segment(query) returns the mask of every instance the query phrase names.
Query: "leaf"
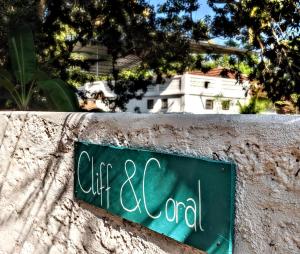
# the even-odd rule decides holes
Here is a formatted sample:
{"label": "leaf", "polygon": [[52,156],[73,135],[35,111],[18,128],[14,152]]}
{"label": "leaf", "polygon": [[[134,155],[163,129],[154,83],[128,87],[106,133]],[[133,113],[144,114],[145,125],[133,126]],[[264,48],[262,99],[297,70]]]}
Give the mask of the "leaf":
{"label": "leaf", "polygon": [[0,86],[2,86],[8,91],[11,93],[13,93],[15,89],[13,82],[12,83],[12,78],[9,72],[5,70],[1,69],[0,70]]}
{"label": "leaf", "polygon": [[250,17],[255,17],[257,14],[259,10],[259,7],[258,6],[254,6],[250,13]]}
{"label": "leaf", "polygon": [[46,72],[39,70],[34,74],[33,79],[34,80],[41,81],[50,80],[49,76]]}
{"label": "leaf", "polygon": [[75,94],[66,83],[59,79],[53,79],[49,80],[43,80],[37,81],[38,85],[38,86],[43,92],[46,97],[48,102],[55,108],[52,109],[59,111],[71,111],[69,112],[77,111],[79,107],[78,104],[78,100]]}
{"label": "leaf", "polygon": [[252,28],[250,27],[248,30],[248,32],[249,44],[253,44],[254,40],[254,32]]}
{"label": "leaf", "polygon": [[23,87],[32,80],[33,76],[36,71],[36,60],[34,46],[33,36],[30,27],[27,25],[22,25],[11,30],[9,34],[9,40],[8,38],[10,58],[11,58],[12,69],[17,80]]}
{"label": "leaf", "polygon": [[20,109],[21,106],[20,105],[21,101],[20,96],[16,90],[14,85],[12,81],[12,78],[9,72],[3,69],[0,69],[0,86],[4,87],[11,95],[13,99]]}

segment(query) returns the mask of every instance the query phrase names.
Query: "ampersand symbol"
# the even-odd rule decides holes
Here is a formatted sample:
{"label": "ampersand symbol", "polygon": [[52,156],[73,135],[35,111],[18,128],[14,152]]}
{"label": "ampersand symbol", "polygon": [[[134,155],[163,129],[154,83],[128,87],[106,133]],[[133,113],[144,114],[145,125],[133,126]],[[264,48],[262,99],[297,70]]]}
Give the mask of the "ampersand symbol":
{"label": "ampersand symbol", "polygon": [[[138,199],[137,197],[133,186],[131,180],[134,176],[136,171],[136,167],[133,161],[131,160],[127,160],[125,163],[125,171],[127,178],[127,179],[123,184],[121,187],[120,192],[120,201],[123,208],[124,209],[129,212],[132,212],[136,210],[137,209],[139,209],[140,213],[141,213],[140,205],[141,199]],[[123,189],[127,183],[129,183],[132,191],[135,202],[135,207],[131,209],[129,209],[124,205],[122,197],[123,195]],[[128,168],[127,164],[129,164],[129,163],[133,165],[134,170],[133,173],[129,176],[128,172]]]}

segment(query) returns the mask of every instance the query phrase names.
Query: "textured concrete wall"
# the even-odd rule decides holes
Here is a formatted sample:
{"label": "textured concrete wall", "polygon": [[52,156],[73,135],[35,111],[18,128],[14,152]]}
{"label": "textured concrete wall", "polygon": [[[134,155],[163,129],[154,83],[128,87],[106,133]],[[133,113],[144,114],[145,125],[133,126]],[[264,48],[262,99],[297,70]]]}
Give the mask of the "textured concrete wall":
{"label": "textured concrete wall", "polygon": [[73,142],[77,140],[86,140],[97,143],[149,148],[160,151],[179,152],[183,154],[208,156],[218,159],[233,159],[238,165],[238,181],[237,186],[235,231],[236,235],[235,252],[239,254],[262,253],[300,253],[300,118],[284,116],[232,116],[156,115],[110,114],[22,113],[0,113],[0,253],[173,253],[201,253],[196,250],[154,233],[146,229],[110,215],[99,209],[75,201],[73,197]]}

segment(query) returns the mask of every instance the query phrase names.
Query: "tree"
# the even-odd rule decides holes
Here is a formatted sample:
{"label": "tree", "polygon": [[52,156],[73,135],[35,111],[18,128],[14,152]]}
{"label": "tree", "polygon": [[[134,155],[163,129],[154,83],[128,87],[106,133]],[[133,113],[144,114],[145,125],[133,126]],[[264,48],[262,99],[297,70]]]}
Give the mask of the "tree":
{"label": "tree", "polygon": [[79,43],[84,46],[93,40],[107,47],[107,52],[112,56],[113,68],[110,79],[116,80],[111,85],[112,89],[118,94],[118,98],[115,102],[115,106],[124,107],[124,105],[132,96],[136,96],[138,90],[144,92],[149,84],[149,79],[143,80],[141,75],[137,78],[126,80],[116,66],[117,59],[130,54],[136,54],[140,59],[141,63],[138,69],[143,73],[147,70],[153,70],[158,82],[162,82],[163,76],[183,72],[193,64],[194,60],[190,53],[189,40],[208,39],[208,31],[205,21],[193,20],[192,13],[199,8],[197,0],[169,0],[159,6],[159,13],[155,13],[154,8],[144,0],[106,0],[100,1],[96,0],[86,1],[82,0],[74,1],[68,0],[64,1],[50,0],[22,0],[8,1],[0,0],[2,24],[0,22],[0,55],[3,60],[2,65],[8,65],[6,37],[7,39],[7,29],[12,24],[28,22],[34,31],[38,60],[42,69],[66,81],[75,74],[71,70],[78,67],[83,70],[88,69],[93,62],[82,59],[74,58],[72,54],[74,47]]}
{"label": "tree", "polygon": [[36,14],[37,5],[37,1],[31,0],[24,1],[20,0],[0,0],[0,66],[7,64],[8,60],[8,35],[9,31],[14,24],[23,24],[25,21],[36,25],[40,22]]}
{"label": "tree", "polygon": [[27,25],[23,25],[11,30],[8,37],[8,41],[11,67],[10,71],[0,68],[0,87],[3,87],[9,94],[16,106],[19,110],[40,109],[39,107],[36,107],[36,102],[43,104],[43,98],[45,98],[49,108],[56,110],[67,111],[76,111],[78,108],[78,102],[76,97],[62,80],[58,79],[52,79],[44,72],[40,71],[36,63],[36,57],[34,48],[33,37],[30,29]]}
{"label": "tree", "polygon": [[[300,13],[299,11],[300,5],[299,1],[291,0],[241,0],[237,1],[229,0],[224,1],[216,0],[208,0],[209,4],[216,13],[212,23],[213,27],[212,32],[215,36],[234,37],[248,45],[251,50],[258,52],[259,56],[258,65],[250,61],[254,68],[250,77],[260,82],[268,93],[268,97],[275,101],[283,99],[289,99],[294,94],[300,94],[300,41],[299,37],[300,31]],[[300,105],[300,99],[297,104]]]}
{"label": "tree", "polygon": [[[140,44],[136,45],[134,52],[140,57],[141,63],[136,72],[133,72],[129,79],[124,79],[123,73],[116,70],[113,74],[112,79],[116,81],[114,84],[110,83],[110,87],[116,92],[117,98],[113,105],[125,110],[125,104],[131,99],[135,97],[140,98],[147,91],[147,87],[153,82],[147,70],[152,70],[156,83],[163,83],[166,76],[168,77],[175,74],[182,73],[189,69],[194,67],[197,60],[191,53],[190,44],[191,40],[200,40],[208,39],[208,28],[204,20],[193,20],[192,13],[198,9],[199,5],[197,0],[168,0],[163,4],[158,6],[158,14],[153,13],[153,7],[147,6],[148,14],[146,15],[149,19],[151,25],[145,30],[148,34],[143,34],[143,40],[139,40]],[[133,30],[132,40],[135,40],[136,29]]]}
{"label": "tree", "polygon": [[254,97],[251,97],[248,103],[243,105],[239,102],[238,101],[239,110],[241,114],[258,114],[272,108],[272,104],[268,99],[264,98],[259,98],[256,96],[252,96]]}
{"label": "tree", "polygon": [[[85,45],[92,40],[97,40],[108,48],[109,53],[114,57],[114,59],[132,51],[140,49],[139,44],[149,42],[149,30],[153,25],[151,19],[152,12],[150,7],[143,1],[127,1],[121,0],[99,1],[95,0],[89,1],[73,1],[69,0],[65,1],[49,0],[25,0],[8,1],[0,0],[0,10],[2,22],[0,24],[1,38],[0,36],[2,59],[7,63],[6,44],[9,27],[13,24],[29,23],[35,34],[36,44],[41,63],[47,62],[46,67],[51,69],[55,74],[60,75],[63,79],[67,79],[67,69],[71,66],[79,66],[84,68],[88,68],[88,63],[72,58],[71,55],[74,48],[78,43]],[[147,10],[149,14],[145,16]]]}

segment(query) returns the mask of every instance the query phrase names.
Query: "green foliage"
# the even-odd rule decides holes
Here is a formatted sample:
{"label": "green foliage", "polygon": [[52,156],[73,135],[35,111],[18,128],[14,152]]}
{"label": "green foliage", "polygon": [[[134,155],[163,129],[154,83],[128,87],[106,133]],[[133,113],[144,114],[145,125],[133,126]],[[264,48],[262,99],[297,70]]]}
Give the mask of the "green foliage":
{"label": "green foliage", "polygon": [[83,70],[79,67],[78,66],[76,67],[70,67],[68,70],[68,76],[67,83],[74,87],[78,88],[79,87],[83,85],[84,83],[89,82],[93,82],[97,80],[103,80],[107,77],[97,76],[97,75],[87,71]]}
{"label": "green foliage", "polygon": [[66,111],[76,111],[78,103],[75,95],[63,81],[58,79],[50,79],[47,74],[41,71],[37,67],[32,32],[28,25],[23,25],[11,30],[9,34],[9,50],[11,62],[11,71],[13,74],[12,76],[8,70],[2,69],[0,71],[0,86],[7,90],[19,110],[27,110],[35,107],[34,102],[38,100],[42,101],[42,95],[45,97],[47,102],[51,109]]}
{"label": "green foliage", "polygon": [[228,110],[230,106],[230,100],[222,100],[221,103],[223,111],[224,110]]}
{"label": "green foliage", "polygon": [[[238,72],[245,75],[250,75],[253,71],[253,64],[249,64],[249,59],[241,56],[225,55],[227,54],[221,55],[209,54],[211,55],[204,55],[204,60],[202,60],[202,65],[207,67],[210,68],[222,67],[228,69],[229,69],[235,72]],[[253,63],[258,63],[258,57],[254,54],[250,56]]]}
{"label": "green foliage", "polygon": [[197,0],[169,0],[157,7],[159,12],[155,13],[155,8],[143,0],[130,1],[126,0],[104,0],[76,1],[36,0],[24,0],[8,1],[0,0],[0,7],[2,2],[0,29],[0,58],[6,66],[8,62],[6,52],[7,42],[7,28],[12,24],[17,24],[29,22],[34,29],[37,48],[38,62],[43,69],[55,77],[59,77],[73,85],[83,84],[91,78],[84,71],[81,76],[76,73],[78,69],[87,71],[90,65],[96,62],[76,57],[73,53],[75,47],[79,45],[85,46],[92,40],[106,47],[114,67],[112,71],[113,79],[124,84],[122,89],[115,88],[115,93],[123,92],[130,97],[135,94],[134,88],[139,89],[150,82],[141,82],[141,78],[131,79],[130,84],[126,90],[126,80],[118,81],[123,78],[116,66],[116,59],[131,54],[137,55],[141,61],[140,69],[153,70],[159,82],[167,75],[183,72],[188,69],[193,61],[190,51],[190,39],[199,40],[208,38],[209,34],[206,20],[194,20],[192,14],[200,8]]}
{"label": "green foliage", "polygon": [[[204,70],[217,64],[234,70],[238,73],[244,73],[263,84],[270,98],[274,101],[290,99],[291,94],[300,94],[300,59],[299,55],[300,41],[299,37],[300,29],[299,25],[300,21],[299,1],[291,0],[252,0],[228,1],[208,0],[209,4],[217,14],[211,20],[207,19],[199,20],[193,18],[193,13],[199,9],[199,4],[197,0],[167,0],[157,7],[158,11],[144,0],[129,1],[123,0],[58,1],[54,0],[18,0],[12,1],[0,0],[0,66],[8,66],[9,62],[8,53],[8,31],[12,24],[30,23],[34,30],[39,64],[45,71],[70,83],[77,86],[93,79],[85,72],[81,75],[77,74],[78,69],[86,71],[93,62],[76,57],[72,53],[76,45],[87,45],[92,39],[105,46],[111,57],[114,68],[112,72],[114,80],[119,80],[123,78],[116,66],[116,60],[120,57],[130,54],[134,54],[140,57],[141,63],[140,67],[146,70],[152,70],[157,78],[157,82],[161,82],[164,76],[168,76],[195,68]],[[190,40],[206,40],[214,36],[219,36],[230,38],[229,46],[236,46],[237,41],[242,42],[250,50],[258,52],[258,59],[253,53],[246,58],[239,61],[234,57],[225,56],[218,59],[214,59],[215,63],[205,63],[205,58],[191,55]],[[131,84],[126,91],[126,81],[120,90],[116,87],[115,93],[123,92],[130,97],[137,92],[133,89],[142,89],[140,78],[130,80]],[[134,81],[139,84],[133,86]]]}
{"label": "green foliage", "polygon": [[239,109],[241,114],[258,114],[262,112],[267,110],[271,105],[272,104],[268,99],[262,98],[258,98],[255,96],[253,96],[249,101],[247,104],[243,105],[239,102],[238,101]]}
{"label": "green foliage", "polygon": [[153,71],[143,69],[143,68],[138,67],[134,67],[134,68],[122,70],[120,73],[120,78],[125,80],[127,79],[138,78],[151,79],[149,80],[153,79],[154,75]]}
{"label": "green foliage", "polygon": [[[217,36],[224,36],[230,38],[237,38],[243,41],[243,43],[249,45],[249,49],[257,51],[259,54],[258,64],[250,60],[249,63],[253,65],[253,70],[251,73],[251,78],[255,79],[262,84],[269,97],[274,102],[278,100],[289,98],[291,94],[300,94],[300,41],[299,37],[300,31],[300,13],[299,11],[300,5],[299,1],[291,0],[256,0],[224,1],[224,4],[220,5],[218,0],[208,0],[209,4],[216,13],[212,23],[213,27],[212,33]],[[300,100],[297,101],[298,105],[300,105]]]}
{"label": "green foliage", "polygon": [[19,26],[10,30],[9,35],[8,40],[9,38],[9,44],[10,58],[12,70],[17,81],[25,89],[26,84],[30,82],[33,78],[33,76],[36,70],[36,63],[34,45],[32,33],[28,26]]}
{"label": "green foliage", "polygon": [[74,92],[66,85],[66,83],[59,79],[50,79],[46,80],[37,80],[38,88],[43,91],[43,93],[46,97],[48,102],[51,106],[51,109],[66,111],[75,111],[78,109],[77,104],[78,106],[78,101],[76,96],[74,96]]}
{"label": "green foliage", "polygon": [[276,112],[280,114],[298,114],[299,112],[299,108],[297,105],[297,104],[299,100],[300,95],[296,94],[292,94],[289,99],[290,100],[283,100],[277,101],[275,102]]}
{"label": "green foliage", "polygon": [[129,100],[134,98],[138,99],[142,99],[142,97],[145,93],[149,85],[153,84],[153,75],[151,72],[147,71],[142,68],[135,68],[132,70],[125,70],[119,73],[118,76],[119,78],[114,81],[112,76],[108,81],[108,86],[116,93],[116,97],[110,104],[110,108],[114,109],[118,108],[122,110],[126,110],[125,106],[129,101]]}

